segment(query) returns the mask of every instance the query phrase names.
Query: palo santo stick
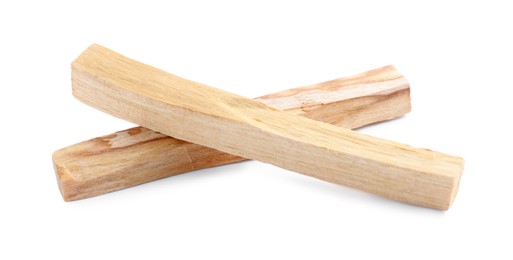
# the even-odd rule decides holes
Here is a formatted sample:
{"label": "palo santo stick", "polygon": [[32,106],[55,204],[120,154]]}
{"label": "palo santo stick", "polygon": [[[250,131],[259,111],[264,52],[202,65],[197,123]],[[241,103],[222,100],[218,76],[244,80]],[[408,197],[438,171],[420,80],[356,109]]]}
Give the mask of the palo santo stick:
{"label": "palo santo stick", "polygon": [[73,94],[81,101],[103,111],[164,134],[246,158],[254,159],[327,181],[352,187],[406,203],[445,210],[449,208],[456,194],[463,167],[463,159],[429,150],[413,148],[409,146],[373,137],[271,108],[263,103],[184,79],[130,59],[98,45],[92,45],[72,63]]}
{"label": "palo santo stick", "polygon": [[[126,188],[140,184],[190,171],[245,160],[241,157],[224,153],[217,150],[175,139],[152,131],[141,126],[82,142],[59,150],[52,154],[60,190],[65,201],[82,199]],[[402,116],[410,111],[409,85],[405,78],[391,65],[353,76],[284,91],[258,98],[256,99],[269,105],[295,114],[344,127],[353,128]]]}

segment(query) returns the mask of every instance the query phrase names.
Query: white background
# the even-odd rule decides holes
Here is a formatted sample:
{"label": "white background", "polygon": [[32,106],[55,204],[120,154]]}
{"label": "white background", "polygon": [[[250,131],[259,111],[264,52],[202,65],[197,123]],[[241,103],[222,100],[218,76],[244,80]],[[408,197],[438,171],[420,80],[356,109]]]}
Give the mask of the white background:
{"label": "white background", "polygon": [[[0,208],[0,259],[262,259],[362,259],[366,258],[417,259],[512,259],[512,130],[513,8],[499,1],[403,1],[356,1],[350,4],[320,1],[262,2],[223,1],[170,3],[120,1],[116,3],[106,1],[46,1],[1,1],[0,6],[0,106],[1,119]],[[349,75],[389,64],[395,65],[411,83],[413,111],[401,119],[364,128],[363,132],[416,146],[463,156],[466,162],[459,193],[452,208],[446,212],[410,206],[351,189],[327,183],[254,161],[198,171],[86,200],[64,203],[58,190],[51,161],[51,152],[62,147],[130,127],[130,124],[83,105],[71,96],[70,62],[92,43],[98,43],[133,58],[183,77],[246,96],[252,97]]]}

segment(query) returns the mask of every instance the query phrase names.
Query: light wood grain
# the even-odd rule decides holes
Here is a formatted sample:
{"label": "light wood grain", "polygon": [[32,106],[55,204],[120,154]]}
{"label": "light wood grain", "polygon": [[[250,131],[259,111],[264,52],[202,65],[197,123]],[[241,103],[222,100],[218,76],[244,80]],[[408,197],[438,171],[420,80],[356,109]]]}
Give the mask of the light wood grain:
{"label": "light wood grain", "polygon": [[[85,141],[56,151],[53,155],[57,178],[63,199],[67,201],[86,198],[126,188],[143,183],[195,170],[245,160],[241,157],[227,154],[217,150],[175,139],[142,127],[137,127]],[[410,111],[409,85],[405,78],[391,65],[353,76],[288,90],[257,98],[259,101],[294,114],[344,127],[354,128],[402,116]]]}
{"label": "light wood grain", "polygon": [[407,203],[444,210],[449,208],[456,194],[463,167],[463,158],[424,149],[420,149],[358,133],[350,130],[305,118],[272,108],[262,103],[198,83],[184,79],[130,59],[98,45],[93,45],[81,54],[72,64],[73,95],[81,101],[103,111],[164,134],[246,158],[254,159],[327,181],[355,188]]}

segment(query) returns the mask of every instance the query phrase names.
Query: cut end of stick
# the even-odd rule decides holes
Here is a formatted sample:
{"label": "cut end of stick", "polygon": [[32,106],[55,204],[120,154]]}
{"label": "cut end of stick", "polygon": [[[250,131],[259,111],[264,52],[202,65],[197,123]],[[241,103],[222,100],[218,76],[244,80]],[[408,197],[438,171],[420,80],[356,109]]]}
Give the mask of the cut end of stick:
{"label": "cut end of stick", "polygon": [[457,156],[447,155],[450,160],[446,161],[447,168],[442,169],[443,175],[440,175],[437,181],[439,187],[436,192],[434,191],[428,200],[425,201],[428,203],[418,203],[422,206],[444,211],[449,210],[451,206],[452,206],[458,192],[460,181],[463,173],[464,167],[464,159]]}
{"label": "cut end of stick", "polygon": [[52,159],[55,172],[59,190],[61,194],[64,201],[68,201],[73,200],[73,196],[67,192],[75,189],[73,189],[68,187],[72,186],[73,179],[71,175],[69,170],[64,166],[58,163],[59,159],[58,160],[60,149],[52,154]]}
{"label": "cut end of stick", "polygon": [[448,210],[452,205],[455,199],[459,189],[459,185],[461,180],[461,177],[463,173],[464,167],[464,160],[463,158],[459,158],[460,160],[460,164],[459,162],[460,167],[459,171],[456,172],[454,177],[453,184],[453,188],[451,193],[449,203],[448,201],[447,207],[442,208],[441,210]]}

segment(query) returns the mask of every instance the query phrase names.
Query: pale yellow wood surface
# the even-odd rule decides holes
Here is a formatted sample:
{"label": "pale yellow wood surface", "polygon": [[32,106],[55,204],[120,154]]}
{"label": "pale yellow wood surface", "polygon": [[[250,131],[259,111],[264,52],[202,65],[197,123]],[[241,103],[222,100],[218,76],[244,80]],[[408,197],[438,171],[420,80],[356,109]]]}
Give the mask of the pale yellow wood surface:
{"label": "pale yellow wood surface", "polygon": [[81,101],[108,113],[170,136],[247,158],[254,159],[327,181],[352,187],[406,203],[439,209],[448,209],[456,194],[463,167],[463,159],[429,150],[415,148],[394,142],[373,137],[339,127],[305,118],[272,108],[262,103],[181,78],[130,59],[98,45],[92,45],[72,63],[73,94]]}
{"label": "pale yellow wood surface", "polygon": [[[152,131],[142,127],[137,127],[85,141],[56,151],[53,155],[57,178],[63,198],[67,201],[86,198],[186,172],[243,160],[243,158],[221,152],[217,150],[175,139]],[[295,114],[344,127],[353,128],[401,116],[410,111],[409,86],[405,78],[391,66],[387,66],[353,76],[284,91],[258,98],[259,101]],[[328,94],[334,91],[336,99]]]}

